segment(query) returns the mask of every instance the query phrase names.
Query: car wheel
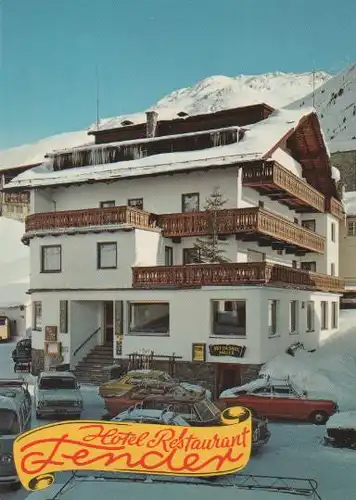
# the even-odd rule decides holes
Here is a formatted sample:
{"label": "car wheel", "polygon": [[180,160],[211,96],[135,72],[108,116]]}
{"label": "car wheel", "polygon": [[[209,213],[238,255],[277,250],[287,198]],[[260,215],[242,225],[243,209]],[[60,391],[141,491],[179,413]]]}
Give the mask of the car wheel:
{"label": "car wheel", "polygon": [[310,419],[315,425],[324,425],[327,421],[329,417],[328,414],[323,411],[316,411],[311,414]]}

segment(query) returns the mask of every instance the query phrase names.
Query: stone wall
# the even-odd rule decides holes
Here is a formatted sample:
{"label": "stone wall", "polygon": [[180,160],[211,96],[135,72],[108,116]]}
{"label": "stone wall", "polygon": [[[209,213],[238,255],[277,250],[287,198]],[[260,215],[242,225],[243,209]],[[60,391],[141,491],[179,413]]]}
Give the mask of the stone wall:
{"label": "stone wall", "polygon": [[38,349],[32,349],[32,368],[31,372],[33,376],[38,376],[41,371],[44,371],[44,358],[45,358],[44,354],[44,350]]}
{"label": "stone wall", "polygon": [[345,187],[346,191],[356,191],[356,140],[355,142],[355,150],[351,151],[340,152],[332,153],[331,156],[332,165],[339,169],[341,177],[341,182]]}

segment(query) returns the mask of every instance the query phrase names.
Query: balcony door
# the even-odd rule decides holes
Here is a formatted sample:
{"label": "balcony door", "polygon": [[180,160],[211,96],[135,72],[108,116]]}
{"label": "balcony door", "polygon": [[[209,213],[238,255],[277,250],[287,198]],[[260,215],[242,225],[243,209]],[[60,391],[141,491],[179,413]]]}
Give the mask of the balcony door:
{"label": "balcony door", "polygon": [[248,249],[247,254],[247,262],[264,262],[265,260],[265,254],[261,252],[253,250]]}
{"label": "balcony door", "polygon": [[112,301],[107,301],[109,302],[104,302],[104,339],[103,337],[104,344],[111,344],[113,343],[114,333],[114,302]]}

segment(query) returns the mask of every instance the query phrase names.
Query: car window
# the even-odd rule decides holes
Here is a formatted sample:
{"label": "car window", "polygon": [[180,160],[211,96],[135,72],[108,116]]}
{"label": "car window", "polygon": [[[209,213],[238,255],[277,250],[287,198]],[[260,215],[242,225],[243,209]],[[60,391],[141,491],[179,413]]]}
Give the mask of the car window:
{"label": "car window", "polygon": [[76,383],[75,379],[68,377],[45,377],[40,379],[39,388],[40,389],[44,390],[55,389],[76,389]]}
{"label": "car window", "polygon": [[0,435],[14,435],[20,433],[20,424],[19,419],[15,412],[16,411],[5,409],[0,409]]}
{"label": "car window", "polygon": [[282,397],[289,396],[293,395],[289,387],[281,386],[274,386],[273,389],[274,395]]}
{"label": "car window", "polygon": [[192,405],[179,403],[178,404],[174,404],[174,408],[173,411],[183,418],[189,422],[190,421],[195,421],[199,420],[198,416],[194,409]]}
{"label": "car window", "polygon": [[267,396],[271,394],[271,389],[268,387],[261,387],[256,389],[250,392],[253,394],[258,394],[260,396]]}

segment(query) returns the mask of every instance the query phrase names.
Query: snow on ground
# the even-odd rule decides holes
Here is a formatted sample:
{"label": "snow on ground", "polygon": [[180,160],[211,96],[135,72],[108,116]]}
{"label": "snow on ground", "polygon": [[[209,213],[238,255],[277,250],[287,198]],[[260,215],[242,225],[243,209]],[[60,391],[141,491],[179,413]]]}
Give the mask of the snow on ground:
{"label": "snow on ground", "polygon": [[27,302],[26,292],[29,287],[29,269],[30,265],[29,258],[29,247],[22,244],[21,239],[25,231],[24,223],[4,217],[0,217],[0,239],[1,243],[0,248],[0,307],[23,304]]}
{"label": "snow on ground", "polygon": [[338,332],[328,337],[321,338],[321,345],[313,354],[305,351],[297,351],[294,358],[285,354],[275,358],[261,368],[261,372],[278,378],[291,377],[296,385],[307,391],[313,397],[321,398],[330,397],[338,402],[341,411],[356,410],[356,399],[355,395],[356,381],[356,310],[342,310],[340,314],[340,327]]}

